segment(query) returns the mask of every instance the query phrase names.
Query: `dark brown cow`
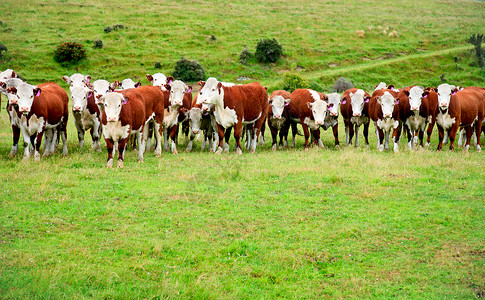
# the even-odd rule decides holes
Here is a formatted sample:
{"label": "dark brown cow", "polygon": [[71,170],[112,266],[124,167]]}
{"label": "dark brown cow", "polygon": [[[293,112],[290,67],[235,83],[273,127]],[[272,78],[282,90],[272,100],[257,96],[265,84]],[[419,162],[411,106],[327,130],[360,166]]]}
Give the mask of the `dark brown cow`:
{"label": "dark brown cow", "polygon": [[221,82],[214,78],[209,78],[206,82],[202,82],[198,97],[198,103],[203,105],[203,110],[207,111],[212,110],[217,124],[219,137],[219,144],[216,153],[219,154],[223,151],[223,139],[225,134],[225,130],[234,127],[234,137],[236,141],[236,153],[242,154],[240,141],[243,124],[253,124],[250,135],[250,152],[254,152],[256,148],[258,138],[261,132],[261,128],[266,116],[268,105],[268,99],[267,90],[257,82],[242,85],[226,86]]}
{"label": "dark brown cow", "polygon": [[109,93],[99,99],[99,101],[104,107],[102,114],[103,134],[107,145],[108,153],[107,167],[111,168],[113,164],[113,146],[117,141],[119,153],[117,167],[123,167],[124,156],[126,144],[131,133],[136,131],[138,142],[138,161],[143,161],[143,154],[145,150],[145,146],[147,131],[145,126],[151,119],[155,119],[155,132],[158,143],[155,150],[156,156],[160,155],[161,149],[161,136],[163,120],[163,94],[158,87],[150,86],[145,86],[134,89],[131,89]]}
{"label": "dark brown cow", "polygon": [[[394,144],[394,152],[399,152],[399,144],[398,136],[400,127],[399,118],[399,110],[397,94],[394,90],[388,89],[378,89],[373,93],[369,103],[369,116],[374,122],[377,138],[377,149],[381,151],[389,149],[389,142],[391,131]],[[385,145],[383,143],[385,137]]]}
{"label": "dark brown cow", "polygon": [[40,161],[40,153],[39,151],[44,131],[46,135],[44,149],[44,157],[53,153],[57,144],[57,136],[60,135],[63,141],[63,156],[68,154],[66,129],[68,117],[68,104],[69,98],[66,92],[57,83],[48,82],[37,86],[33,86],[26,83],[22,83],[16,87],[9,88],[7,92],[18,95],[18,110],[17,114],[21,131],[24,138],[24,159],[30,158],[30,144],[34,145],[34,160]]}
{"label": "dark brown cow", "polygon": [[369,146],[368,135],[368,131],[370,122],[369,115],[369,105],[370,95],[362,89],[353,88],[346,90],[342,96],[342,102],[340,106],[340,111],[342,115],[345,127],[346,137],[346,145],[351,144],[354,134],[355,129],[355,146],[359,146],[359,129],[362,124],[364,126],[363,133],[365,140],[365,144]]}
{"label": "dark brown cow", "polygon": [[[485,92],[478,88],[472,87],[458,91],[456,87],[448,84],[442,84],[435,89],[438,94],[438,105],[439,109],[436,117],[439,134],[439,142],[437,150],[442,150],[443,141],[445,132],[448,132],[450,143],[450,150],[454,150],[454,140],[459,127],[464,127],[466,132],[466,139],[465,152],[470,148],[470,139],[473,133],[474,127],[477,138],[477,151],[481,151],[480,138],[481,128],[478,124],[482,124],[485,112]],[[478,126],[474,126],[476,123]]]}
{"label": "dark brown cow", "polygon": [[[323,147],[323,143],[320,138],[320,133],[319,129],[324,123],[327,113],[328,105],[326,101],[325,95],[309,89],[297,89],[292,92],[291,97],[291,101],[289,107],[289,118],[293,124],[300,123],[303,129],[305,138],[305,150],[309,148],[309,143],[308,139],[310,134],[309,129],[311,130],[317,144],[321,147]],[[295,138],[296,132],[293,132],[293,139]]]}
{"label": "dark brown cow", "polygon": [[277,136],[279,130],[279,136],[280,140],[279,145],[281,147],[287,147],[288,145],[287,139],[290,123],[290,119],[288,114],[289,108],[289,104],[291,100],[291,93],[284,90],[277,90],[272,92],[269,98],[269,104],[267,116],[268,127],[269,127],[271,132],[272,138],[272,150],[275,151],[277,146]]}

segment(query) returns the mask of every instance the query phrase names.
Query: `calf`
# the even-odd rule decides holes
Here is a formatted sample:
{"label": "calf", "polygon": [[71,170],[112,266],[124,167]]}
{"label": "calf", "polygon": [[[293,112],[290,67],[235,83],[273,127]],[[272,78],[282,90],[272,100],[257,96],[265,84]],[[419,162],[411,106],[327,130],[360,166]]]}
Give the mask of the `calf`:
{"label": "calf", "polygon": [[[309,143],[308,139],[310,134],[309,129],[310,129],[315,137],[315,142],[321,147],[323,147],[323,143],[319,137],[319,129],[324,123],[327,113],[328,105],[326,101],[328,101],[323,94],[320,94],[313,90],[307,89],[297,89],[292,92],[291,97],[291,101],[289,107],[289,118],[293,124],[300,123],[303,129],[305,138],[305,150],[309,149]],[[295,138],[296,132],[293,132],[293,139]]]}
{"label": "calf", "polygon": [[466,88],[460,91],[454,86],[447,84],[442,84],[435,89],[438,95],[438,105],[439,109],[436,118],[439,134],[439,142],[437,150],[442,150],[443,139],[446,131],[450,141],[450,150],[454,150],[454,140],[459,127],[464,127],[466,132],[466,140],[465,151],[468,151],[470,144],[470,139],[474,130],[477,137],[477,151],[481,151],[480,138],[482,123],[484,119],[485,107],[485,93],[476,88]]}
{"label": "calf", "polygon": [[26,83],[22,83],[16,87],[9,88],[8,92],[18,96],[18,114],[20,128],[24,139],[24,159],[28,159],[30,155],[29,149],[31,142],[34,147],[34,160],[40,161],[40,153],[39,151],[44,131],[46,135],[44,150],[44,156],[48,156],[54,152],[54,148],[57,143],[56,139],[57,135],[55,131],[57,130],[61,136],[63,141],[63,156],[68,154],[66,129],[68,117],[68,103],[69,99],[67,94],[57,83],[48,82],[37,86],[33,86]]}
{"label": "calf", "polygon": [[291,100],[291,93],[283,90],[277,90],[272,92],[269,98],[269,102],[270,106],[268,108],[267,118],[268,126],[271,132],[272,138],[272,150],[275,151],[277,146],[277,135],[279,130],[280,144],[279,142],[280,147],[288,146],[287,139],[290,124],[290,120],[288,116],[289,104]]}
{"label": "calf", "polygon": [[398,108],[399,106],[399,118],[408,138],[408,149],[413,149],[413,144],[417,145],[418,135],[419,137],[419,146],[423,147],[423,141],[426,125],[432,121],[434,111],[430,106],[430,102],[428,101],[429,89],[427,90],[420,86],[411,86],[403,89],[399,92],[397,97],[399,101]]}
{"label": "calf", "polygon": [[[399,152],[399,144],[398,136],[400,127],[399,118],[399,108],[397,104],[399,103],[396,92],[390,89],[380,89],[373,92],[369,105],[369,116],[371,120],[373,120],[375,125],[377,138],[377,149],[381,151],[389,149],[389,139],[392,130],[392,136],[394,144],[394,152]],[[382,143],[385,137],[385,145]]]}
{"label": "calf", "polygon": [[[145,125],[154,117],[156,121],[156,128],[155,133],[158,137],[158,141],[161,141],[161,128],[163,121],[163,95],[159,88],[150,86],[116,92],[111,92],[99,98],[99,102],[104,106],[102,113],[103,135],[105,139],[108,151],[107,168],[113,167],[113,146],[117,141],[119,150],[117,166],[121,168],[123,165],[126,144],[131,133],[136,132],[138,141],[138,161],[142,163],[145,146],[146,134]],[[156,151],[159,156],[161,149],[161,145],[157,145]]]}
{"label": "calf", "polygon": [[101,125],[101,116],[99,108],[95,101],[94,94],[88,87],[77,85],[70,87],[73,108],[72,109],[75,125],[78,133],[79,147],[82,148],[84,144],[84,137],[85,131],[89,130],[93,141],[92,148],[97,151],[101,151],[100,141],[102,128]]}
{"label": "calf", "polygon": [[261,132],[261,128],[265,119],[268,107],[268,97],[266,89],[257,82],[242,85],[226,86],[221,82],[214,78],[209,78],[206,82],[202,82],[198,97],[198,103],[203,105],[203,110],[208,110],[211,105],[213,108],[213,112],[218,129],[219,139],[219,143],[216,153],[219,154],[223,152],[223,141],[225,130],[234,126],[234,137],[236,141],[235,146],[237,154],[242,154],[240,141],[243,124],[253,124],[249,139],[250,139],[250,152],[254,152],[256,148],[258,138]]}
{"label": "calf", "polygon": [[342,102],[340,106],[340,110],[344,121],[346,136],[346,145],[351,144],[355,131],[355,146],[359,146],[359,130],[361,125],[364,125],[363,133],[365,140],[365,145],[369,145],[368,137],[369,119],[369,105],[370,95],[362,89],[351,88],[351,89],[346,90],[342,96]]}
{"label": "calf", "polygon": [[[18,143],[20,136],[20,120],[18,112],[18,101],[19,99],[16,93],[16,89],[23,81],[18,78],[10,78],[0,82],[0,93],[7,95],[7,105],[6,109],[9,115],[10,122],[12,127],[13,143],[12,148],[9,154],[9,157],[14,157],[18,150]],[[15,93],[10,93],[7,91],[11,88],[15,88]]]}

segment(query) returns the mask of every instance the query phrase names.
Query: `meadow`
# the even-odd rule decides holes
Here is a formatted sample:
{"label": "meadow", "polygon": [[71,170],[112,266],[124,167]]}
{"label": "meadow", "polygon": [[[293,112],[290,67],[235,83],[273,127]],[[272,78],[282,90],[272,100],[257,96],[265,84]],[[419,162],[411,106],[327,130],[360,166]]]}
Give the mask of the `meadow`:
{"label": "meadow", "polygon": [[[437,129],[433,133],[431,148],[409,151],[403,141],[399,153],[376,151],[376,137],[371,124],[369,148],[346,146],[334,150],[332,132],[322,132],[325,149],[303,150],[303,138],[298,135],[296,148],[271,151],[269,129],[266,133],[266,143],[253,154],[236,155],[233,151],[219,155],[200,151],[200,140],[191,153],[184,153],[185,141],[180,137],[179,156],[164,152],[159,159],[149,152],[142,163],[136,162],[136,153],[129,149],[123,169],[106,169],[106,150],[99,154],[90,150],[90,136],[84,148],[79,150],[71,114],[68,129],[69,157],[63,157],[58,153],[39,162],[21,160],[21,149],[15,158],[9,158],[11,130],[3,101],[0,117],[0,299],[151,298],[206,298],[370,298],[467,299],[485,296],[485,157],[474,149],[437,152]],[[280,88],[283,73],[291,72],[313,81],[328,91],[339,76],[351,79],[356,86],[369,90],[381,80],[399,87],[414,84],[436,86],[442,74],[452,84],[485,86],[484,73],[474,65],[467,38],[485,28],[485,2],[473,1],[330,1],[309,3],[305,1],[191,1],[175,2],[29,1],[1,1],[0,40],[9,49],[0,69],[12,68],[32,84],[52,80],[67,88],[61,77],[77,72],[112,81],[130,77],[148,85],[144,74],[162,72],[169,75],[180,57],[199,60],[207,75],[234,82],[245,76],[273,89]],[[274,37],[283,45],[284,56],[278,63],[265,65],[252,61],[246,66],[238,63],[238,57],[245,45],[253,52],[258,39]],[[67,39],[87,44],[88,59],[75,66],[61,67],[51,57],[56,46]],[[400,38],[389,38],[377,32],[377,26],[395,28]],[[104,27],[122,23],[127,29],[104,34]],[[101,38],[106,47],[92,50],[91,43]],[[366,30],[366,38],[357,37],[355,30]],[[339,129],[341,144],[345,137],[342,124]],[[154,62],[161,62],[162,69],[155,69]]]}

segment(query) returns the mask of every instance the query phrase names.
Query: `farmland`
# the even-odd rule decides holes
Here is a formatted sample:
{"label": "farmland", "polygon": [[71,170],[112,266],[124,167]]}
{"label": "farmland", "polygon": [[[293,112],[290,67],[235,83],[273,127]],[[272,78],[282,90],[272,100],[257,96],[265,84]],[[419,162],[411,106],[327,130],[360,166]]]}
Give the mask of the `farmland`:
{"label": "farmland", "polygon": [[[271,151],[269,129],[266,143],[253,154],[236,155],[233,151],[219,156],[200,151],[200,140],[191,153],[184,153],[185,139],[180,137],[180,154],[176,156],[165,151],[159,159],[149,152],[142,163],[136,163],[136,152],[128,150],[124,169],[106,169],[106,149],[101,153],[90,151],[90,136],[84,149],[79,149],[71,114],[68,126],[69,157],[63,157],[58,153],[37,163],[8,155],[11,145],[11,131],[3,97],[0,118],[0,289],[1,298],[392,298],[473,298],[485,295],[485,157],[474,149],[436,152],[438,131],[434,131],[430,148],[408,151],[402,141],[400,153],[377,152],[374,128],[370,128],[370,146],[334,148],[331,132],[322,132],[325,149],[303,150],[303,138],[298,136],[296,148]],[[112,81],[130,77],[147,85],[145,73],[162,72],[169,75],[180,57],[199,60],[207,75],[234,82],[243,76],[260,82],[271,90],[280,88],[283,74],[293,72],[320,85],[327,92],[339,76],[351,79],[356,86],[369,90],[381,80],[399,87],[418,83],[424,86],[438,85],[442,74],[452,84],[485,86],[484,73],[475,67],[465,39],[485,28],[484,1],[331,1],[310,3],[305,1],[185,1],[181,2],[133,1],[7,1],[0,2],[0,41],[10,49],[0,64],[0,70],[12,68],[32,84],[52,80],[67,88],[60,77],[77,72]],[[266,65],[251,60],[248,65],[238,64],[238,57],[245,45],[253,52],[258,39],[275,37],[283,45],[284,57],[277,63]],[[62,67],[51,58],[56,45],[69,39],[86,44],[89,58],[76,66]],[[400,38],[390,38],[378,32],[377,26],[395,28]],[[104,34],[104,27],[122,23],[127,29]],[[95,39],[102,39],[106,47],[94,50],[91,46]],[[355,30],[366,30],[365,38],[357,37]],[[342,124],[339,129],[341,144],[345,137]],[[161,70],[154,67],[154,62],[161,62]]]}

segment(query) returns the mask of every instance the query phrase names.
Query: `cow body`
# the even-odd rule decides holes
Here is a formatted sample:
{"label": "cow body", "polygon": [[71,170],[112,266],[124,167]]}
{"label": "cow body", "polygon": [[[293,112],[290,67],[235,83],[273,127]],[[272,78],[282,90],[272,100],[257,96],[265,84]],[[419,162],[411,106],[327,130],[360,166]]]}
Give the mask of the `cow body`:
{"label": "cow body", "polygon": [[234,137],[236,141],[235,147],[238,154],[242,154],[240,141],[243,124],[251,124],[250,141],[250,152],[254,152],[256,148],[257,140],[261,132],[261,128],[265,119],[268,107],[268,98],[266,89],[257,82],[242,85],[226,86],[221,82],[214,78],[209,78],[206,83],[201,83],[201,87],[198,97],[198,103],[203,105],[203,110],[212,110],[218,129],[219,141],[216,153],[220,154],[223,150],[223,141],[226,129],[234,127]]}
{"label": "cow body", "polygon": [[[11,78],[0,82],[0,89],[1,93],[7,95],[7,105],[6,109],[9,115],[12,131],[13,140],[13,144],[10,152],[8,157],[14,157],[18,150],[18,142],[20,138],[21,131],[20,130],[20,120],[18,112],[18,96],[16,93],[16,89],[23,81],[18,78]],[[15,88],[15,93],[8,92],[10,88]]]}
{"label": "cow body", "polygon": [[[317,93],[318,92],[308,89],[297,89],[292,92],[291,97],[291,101],[289,105],[289,116],[290,120],[293,124],[300,123],[303,129],[305,138],[305,150],[309,148],[309,143],[308,139],[311,131],[315,138],[315,142],[321,147],[323,147],[323,143],[320,138],[320,134],[319,129],[324,123],[327,113],[328,104],[324,100],[325,95]],[[295,138],[296,132],[293,132],[293,141]]]}
{"label": "cow body", "polygon": [[[377,149],[381,151],[389,149],[389,142],[391,134],[394,144],[394,153],[399,151],[398,141],[400,127],[399,118],[399,109],[397,97],[397,93],[395,91],[388,89],[379,89],[374,92],[369,102],[369,117],[373,121],[376,128],[377,142]],[[383,143],[385,137],[385,144]]]}
{"label": "cow body", "polygon": [[365,140],[365,144],[369,146],[368,135],[368,130],[370,122],[369,113],[369,105],[370,95],[362,89],[352,88],[345,91],[343,95],[340,107],[340,111],[342,115],[345,127],[346,137],[346,145],[351,144],[355,132],[355,146],[359,146],[359,132],[360,126],[364,125],[363,133]]}
{"label": "cow body", "polygon": [[282,147],[287,147],[288,145],[287,138],[290,125],[290,119],[288,114],[290,101],[291,101],[291,93],[283,90],[277,90],[272,92],[269,98],[269,102],[270,104],[268,108],[267,119],[268,126],[271,132],[272,138],[272,150],[275,151],[277,146],[277,136],[279,131],[279,139],[280,137],[279,146]]}
{"label": "cow body", "polygon": [[26,83],[21,84],[14,90],[18,97],[18,108],[17,115],[20,129],[24,139],[24,159],[30,158],[30,143],[34,148],[34,157],[36,161],[40,160],[40,153],[39,151],[43,135],[45,133],[44,157],[53,153],[57,144],[57,136],[60,135],[63,141],[63,156],[68,154],[66,129],[68,117],[68,103],[69,99],[67,93],[56,83],[49,82],[36,86],[32,86]]}

